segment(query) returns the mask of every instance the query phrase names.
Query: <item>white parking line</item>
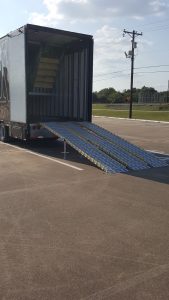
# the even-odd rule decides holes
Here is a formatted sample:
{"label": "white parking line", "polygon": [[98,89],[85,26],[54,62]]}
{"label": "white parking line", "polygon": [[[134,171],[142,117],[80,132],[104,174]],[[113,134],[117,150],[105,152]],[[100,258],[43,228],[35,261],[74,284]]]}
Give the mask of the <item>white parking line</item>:
{"label": "white parking line", "polygon": [[156,154],[160,154],[165,156],[169,156],[169,154],[162,151],[154,150],[148,150],[146,151],[151,152]]}
{"label": "white parking line", "polygon": [[59,160],[52,158],[51,157],[36,153],[30,150],[25,149],[17,146],[6,143],[0,142],[0,144],[12,147],[13,148],[17,149],[21,151],[26,152],[39,157],[44,158],[59,164],[66,166],[79,171],[83,171],[85,169],[80,168],[68,163],[63,162]]}

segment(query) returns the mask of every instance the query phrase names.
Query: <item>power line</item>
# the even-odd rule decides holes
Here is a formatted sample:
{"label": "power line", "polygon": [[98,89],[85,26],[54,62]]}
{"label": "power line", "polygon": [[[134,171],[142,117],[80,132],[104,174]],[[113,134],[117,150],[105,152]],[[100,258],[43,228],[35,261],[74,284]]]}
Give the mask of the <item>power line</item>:
{"label": "power line", "polygon": [[[141,29],[142,27],[150,27],[150,29],[148,28],[148,31],[146,32],[151,32],[155,31],[164,30],[169,28],[169,19],[164,19],[166,20],[162,20],[158,22],[154,22],[141,25]],[[152,30],[151,28],[152,26]]]}
{"label": "power line", "polygon": [[151,26],[154,25],[167,22],[169,21],[169,19],[164,19],[166,20],[162,20],[157,22],[152,22],[140,25],[143,27]]}
{"label": "power line", "polygon": [[[151,26],[149,30],[149,27],[145,34],[158,31],[167,30],[169,29],[169,24],[166,24],[162,25],[157,25],[157,26],[155,29],[153,25],[151,30]],[[144,27],[143,24],[141,28]]]}
{"label": "power line", "polygon": [[163,64],[159,65],[151,65],[149,66],[137,67],[133,69],[138,69],[149,68],[153,68],[164,67],[168,67],[169,65],[169,64]]}
{"label": "power line", "polygon": [[169,70],[160,70],[162,71],[158,70],[160,71],[156,71],[144,72],[137,72],[133,74],[139,74],[144,73],[144,74],[148,73],[146,74],[159,73],[169,73]]}
{"label": "power line", "polygon": [[[136,67],[134,68],[135,70],[138,69],[136,70],[140,69],[155,68],[164,67],[168,67],[169,65],[169,64],[163,64],[159,65],[153,65],[140,67]],[[117,71],[106,73],[101,73],[97,75],[93,76],[95,77],[98,77],[108,75],[121,73],[127,71],[129,71],[129,69],[124,69],[122,70]]]}
{"label": "power line", "polygon": [[164,27],[151,30],[148,30],[146,33],[159,31],[169,29],[169,26],[165,27]]}
{"label": "power line", "polygon": [[129,75],[131,74],[121,74],[118,76],[114,76],[110,78],[104,78],[92,81],[95,82],[101,81],[104,80],[102,81],[108,80],[112,80],[110,79],[124,77]]}
{"label": "power line", "polygon": [[147,51],[144,51],[144,48],[142,53],[144,54],[151,53],[158,53],[159,54],[160,53],[169,52],[169,49],[166,48],[166,49],[155,48],[155,49]]}
{"label": "power line", "polygon": [[108,73],[101,73],[97,75],[94,76],[97,77],[101,77],[99,76],[109,75],[117,73],[120,73],[124,71],[128,71],[128,69],[124,69],[124,70],[115,71]]}
{"label": "power line", "polygon": [[[135,75],[140,74],[149,74],[164,73],[169,73],[169,70],[160,70],[162,71],[158,70],[160,71],[152,71],[148,72],[150,71],[146,72],[148,71],[144,72],[145,71],[141,72],[136,72],[134,73]],[[114,78],[125,77],[130,75],[130,73],[126,73],[128,74],[120,74],[120,76],[116,76],[109,78],[105,78],[97,80],[94,80],[94,82],[109,80],[113,79]]]}

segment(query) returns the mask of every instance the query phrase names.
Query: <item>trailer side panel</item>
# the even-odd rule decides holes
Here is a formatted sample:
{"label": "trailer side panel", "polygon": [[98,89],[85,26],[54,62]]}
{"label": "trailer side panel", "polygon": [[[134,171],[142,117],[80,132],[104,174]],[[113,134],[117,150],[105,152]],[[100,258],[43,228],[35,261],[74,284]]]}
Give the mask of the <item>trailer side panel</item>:
{"label": "trailer side panel", "polygon": [[21,32],[16,31],[11,35],[9,36],[8,41],[9,45],[8,46],[9,68],[9,78],[10,98],[10,120],[13,122],[19,122],[26,123],[26,87],[25,72],[26,74],[25,67],[25,37],[23,28]]}
{"label": "trailer side panel", "polygon": [[1,39],[0,40],[0,120],[10,121],[10,109],[9,102],[10,98],[9,87],[9,68],[8,49],[8,37],[6,36]]}

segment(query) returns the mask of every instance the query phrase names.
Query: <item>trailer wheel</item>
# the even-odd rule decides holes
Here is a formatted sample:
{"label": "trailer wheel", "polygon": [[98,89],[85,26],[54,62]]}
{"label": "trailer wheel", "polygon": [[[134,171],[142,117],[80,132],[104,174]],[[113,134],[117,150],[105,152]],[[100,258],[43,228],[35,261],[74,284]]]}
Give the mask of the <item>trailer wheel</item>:
{"label": "trailer wheel", "polygon": [[3,142],[7,142],[9,138],[8,132],[8,128],[6,126],[2,125],[0,125],[0,141]]}

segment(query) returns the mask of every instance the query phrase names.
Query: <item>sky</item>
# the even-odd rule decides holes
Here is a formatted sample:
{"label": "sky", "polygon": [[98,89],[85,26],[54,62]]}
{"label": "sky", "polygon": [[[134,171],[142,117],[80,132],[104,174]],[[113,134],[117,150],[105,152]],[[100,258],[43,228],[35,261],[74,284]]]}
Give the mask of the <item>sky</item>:
{"label": "sky", "polygon": [[135,49],[135,64],[134,87],[139,88],[145,85],[153,87],[159,91],[167,90],[169,77],[169,41],[168,37],[169,29],[169,0],[72,0],[0,0],[0,37],[11,31],[27,23],[29,23],[93,35],[94,41],[94,67],[93,90],[98,91],[104,88],[113,87],[119,91],[130,88],[130,76],[131,60],[125,57],[124,52],[131,50],[131,38],[128,34],[123,37],[123,30],[142,32],[144,35],[136,37],[137,45],[137,49]]}

